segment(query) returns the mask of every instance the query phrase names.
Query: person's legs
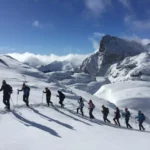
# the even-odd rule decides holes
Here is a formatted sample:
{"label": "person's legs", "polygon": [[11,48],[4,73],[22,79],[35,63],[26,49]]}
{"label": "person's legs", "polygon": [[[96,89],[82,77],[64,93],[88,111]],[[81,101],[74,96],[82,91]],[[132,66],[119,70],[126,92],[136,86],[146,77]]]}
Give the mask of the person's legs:
{"label": "person's legs", "polygon": [[117,119],[117,122],[120,127],[120,122],[118,117]]}
{"label": "person's legs", "polygon": [[116,118],[116,117],[113,119],[116,125],[117,125]]}
{"label": "person's legs", "polygon": [[49,106],[50,101],[50,97],[47,96],[46,99],[47,105]]}
{"label": "person's legs", "polygon": [[23,95],[23,100],[26,104],[26,95]]}
{"label": "person's legs", "polygon": [[84,116],[83,109],[83,107],[80,108],[80,109],[82,116]]}
{"label": "person's legs", "polygon": [[106,121],[110,123],[110,119],[109,121],[107,117],[109,116],[107,114],[105,118],[106,120]]}
{"label": "person's legs", "polygon": [[77,109],[77,114],[79,110],[79,106]]}
{"label": "person's legs", "polygon": [[3,102],[6,107],[7,105],[7,103],[6,96],[3,96]]}

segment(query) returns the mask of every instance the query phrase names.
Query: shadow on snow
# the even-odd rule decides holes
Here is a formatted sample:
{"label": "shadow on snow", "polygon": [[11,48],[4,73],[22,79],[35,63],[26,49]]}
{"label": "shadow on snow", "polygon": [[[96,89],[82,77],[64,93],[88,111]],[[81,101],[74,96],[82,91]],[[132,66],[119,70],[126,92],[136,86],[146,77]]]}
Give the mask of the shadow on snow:
{"label": "shadow on snow", "polygon": [[25,126],[30,127],[31,126],[46,132],[54,136],[61,138],[56,131],[44,125],[37,123],[33,121],[28,120],[15,111],[11,111],[14,116],[19,120],[19,122],[23,123]]}
{"label": "shadow on snow", "polygon": [[70,129],[74,130],[74,129],[71,125],[64,123],[61,122],[57,120],[51,118],[39,112],[39,111],[32,107],[29,107],[32,111],[42,117],[42,118],[46,118],[48,121],[52,121],[60,125],[62,125],[62,126],[67,128]]}

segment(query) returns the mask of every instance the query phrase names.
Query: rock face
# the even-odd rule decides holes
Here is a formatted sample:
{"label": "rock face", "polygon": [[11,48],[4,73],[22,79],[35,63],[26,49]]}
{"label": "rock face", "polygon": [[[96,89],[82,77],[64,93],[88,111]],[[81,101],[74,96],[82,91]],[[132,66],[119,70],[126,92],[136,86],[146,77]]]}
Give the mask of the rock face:
{"label": "rock face", "polygon": [[134,56],[141,53],[146,51],[146,48],[145,48],[140,44],[134,41],[127,41],[123,39],[116,37],[108,35],[105,35],[102,39],[100,43],[100,46],[99,51],[83,61],[82,65],[77,69],[79,72],[83,72],[88,73],[95,76],[96,75],[105,75],[105,72],[106,74],[108,68],[113,64],[120,61],[129,56]]}

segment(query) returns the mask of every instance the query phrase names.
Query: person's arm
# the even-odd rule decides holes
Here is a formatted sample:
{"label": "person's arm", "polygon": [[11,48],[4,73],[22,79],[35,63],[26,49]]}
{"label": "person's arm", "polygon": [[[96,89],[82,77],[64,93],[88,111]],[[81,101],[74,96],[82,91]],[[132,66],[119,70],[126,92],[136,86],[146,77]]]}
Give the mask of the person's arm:
{"label": "person's arm", "polygon": [[23,88],[20,90],[18,89],[19,92],[24,90],[23,89]]}
{"label": "person's arm", "polygon": [[46,93],[46,91],[43,91],[43,93]]}
{"label": "person's arm", "polygon": [[2,84],[0,91],[4,90],[3,89],[3,86]]}

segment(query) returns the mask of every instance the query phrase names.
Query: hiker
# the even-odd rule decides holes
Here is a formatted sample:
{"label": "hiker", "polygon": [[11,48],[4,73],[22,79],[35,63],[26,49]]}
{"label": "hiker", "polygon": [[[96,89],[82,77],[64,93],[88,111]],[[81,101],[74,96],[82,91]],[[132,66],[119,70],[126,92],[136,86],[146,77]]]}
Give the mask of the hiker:
{"label": "hiker", "polygon": [[89,100],[89,104],[88,102],[89,106],[89,115],[90,119],[94,119],[95,118],[92,113],[95,107],[95,106],[92,101],[93,100]]}
{"label": "hiker", "polygon": [[50,103],[53,107],[53,103],[51,101],[51,92],[46,86],[45,91],[42,92],[46,94],[46,100],[48,107]]}
{"label": "hiker", "polygon": [[59,104],[62,106],[60,107],[64,107],[64,106],[63,102],[65,98],[65,94],[64,94],[60,91],[58,91],[59,96],[58,94],[57,97],[59,97]]}
{"label": "hiker", "polygon": [[77,109],[77,114],[80,109],[82,116],[84,116],[83,110],[84,104],[82,97],[80,97],[79,102],[78,100],[79,106]]}
{"label": "hiker", "polygon": [[138,116],[135,118],[138,119],[139,125],[139,130],[143,130],[141,129],[145,130],[145,129],[142,124],[143,124],[143,123],[145,120],[145,116],[140,110],[138,113]]}
{"label": "hiker", "polygon": [[106,122],[110,123],[110,122],[107,117],[108,117],[109,111],[109,109],[103,105],[102,107],[103,111],[102,109],[103,117],[104,122]]}
{"label": "hiker", "polygon": [[20,90],[18,88],[18,95],[20,91],[24,91],[23,92],[23,100],[26,104],[27,107],[29,107],[29,100],[30,90],[29,86],[28,86],[24,83],[23,82],[22,89]]}
{"label": "hiker", "polygon": [[120,111],[118,107],[116,107],[115,116],[113,120],[114,120],[115,124],[120,126],[119,117],[120,119]]}
{"label": "hiker", "polygon": [[131,115],[129,111],[128,112],[128,108],[125,108],[125,112],[123,113],[123,117],[125,117],[125,121],[127,128],[131,128],[132,130],[132,127],[129,123],[129,122]]}
{"label": "hiker", "polygon": [[8,85],[4,79],[2,82],[2,85],[0,91],[4,90],[3,91],[3,102],[7,109],[10,110],[10,99],[12,91],[12,88],[9,84]]}

